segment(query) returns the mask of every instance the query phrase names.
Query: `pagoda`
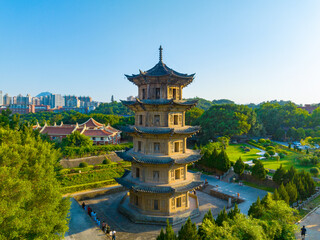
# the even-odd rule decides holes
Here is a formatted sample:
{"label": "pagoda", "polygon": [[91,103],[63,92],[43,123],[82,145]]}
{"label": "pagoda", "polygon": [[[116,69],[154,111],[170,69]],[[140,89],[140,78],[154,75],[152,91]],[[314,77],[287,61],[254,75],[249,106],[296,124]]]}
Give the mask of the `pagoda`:
{"label": "pagoda", "polygon": [[202,158],[199,151],[187,149],[187,138],[198,132],[201,127],[185,125],[185,112],[197,104],[196,100],[182,100],[182,89],[192,82],[195,74],[183,74],[173,70],[164,64],[162,60],[162,46],[159,50],[159,61],[154,67],[147,71],[141,71],[136,75],[125,75],[129,81],[138,86],[138,97],[133,101],[123,101],[121,102],[135,112],[135,125],[126,127],[121,130],[126,132],[133,137],[133,148],[118,155],[123,159],[131,162],[131,171],[126,171],[122,177],[115,180],[129,190],[120,203],[119,210],[133,221],[138,223],[159,224],[166,224],[167,218],[172,225],[183,222],[189,217],[200,215],[197,196],[192,191],[204,183],[200,180],[200,175],[188,172],[187,165]]}

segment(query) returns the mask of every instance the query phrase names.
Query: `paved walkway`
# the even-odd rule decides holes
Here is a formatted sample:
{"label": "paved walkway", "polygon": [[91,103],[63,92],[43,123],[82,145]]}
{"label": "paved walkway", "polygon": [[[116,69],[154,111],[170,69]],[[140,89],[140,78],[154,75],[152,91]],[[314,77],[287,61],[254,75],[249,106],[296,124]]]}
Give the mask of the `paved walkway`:
{"label": "paved walkway", "polygon": [[69,230],[66,234],[65,236],[65,240],[89,240],[87,239],[94,240],[104,240],[108,239],[104,233],[97,227],[88,215],[84,211],[81,207],[75,200],[76,199],[71,198],[70,220],[69,225]]}
{"label": "paved walkway", "polygon": [[[301,226],[305,226],[307,230],[306,240],[320,240],[320,207],[318,207],[315,211],[305,217],[298,225],[298,228],[299,230],[303,227]],[[296,237],[297,239],[301,239],[300,232],[296,233]]]}
{"label": "paved walkway", "polygon": [[266,191],[258,189],[243,185],[241,187],[239,184],[233,183],[224,182],[219,180],[212,176],[211,176],[203,174],[201,176],[201,180],[203,181],[207,180],[210,185],[217,186],[219,191],[235,197],[237,197],[237,193],[239,193],[241,198],[245,200],[244,202],[239,204],[238,206],[242,213],[247,214],[251,204],[257,200],[258,196],[259,196],[261,200],[267,193]]}

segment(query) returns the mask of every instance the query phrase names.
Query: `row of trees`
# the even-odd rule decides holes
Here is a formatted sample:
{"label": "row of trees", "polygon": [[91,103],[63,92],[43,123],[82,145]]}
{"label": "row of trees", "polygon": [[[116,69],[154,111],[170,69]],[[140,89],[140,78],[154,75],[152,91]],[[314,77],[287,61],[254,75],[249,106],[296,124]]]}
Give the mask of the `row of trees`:
{"label": "row of trees", "polygon": [[219,213],[216,219],[214,219],[210,210],[205,215],[199,228],[189,219],[186,222],[179,231],[177,235],[174,232],[170,224],[168,222],[165,231],[162,228],[160,234],[157,238],[157,240],[208,240],[216,240],[224,239],[233,240],[280,239],[295,239],[294,233],[296,228],[295,224],[297,211],[291,208],[282,200],[275,199],[273,195],[269,193],[260,202],[260,199],[253,203],[249,210],[249,217],[241,213],[237,206],[236,206],[228,212],[224,209]]}
{"label": "row of trees", "polygon": [[230,168],[231,164],[231,163],[227,154],[223,147],[221,149],[219,153],[217,149],[217,147],[220,145],[216,143],[210,143],[205,146],[201,148],[201,152],[203,155],[201,159],[198,163],[199,164],[203,165],[210,168],[214,168],[219,170],[223,172],[225,172]]}

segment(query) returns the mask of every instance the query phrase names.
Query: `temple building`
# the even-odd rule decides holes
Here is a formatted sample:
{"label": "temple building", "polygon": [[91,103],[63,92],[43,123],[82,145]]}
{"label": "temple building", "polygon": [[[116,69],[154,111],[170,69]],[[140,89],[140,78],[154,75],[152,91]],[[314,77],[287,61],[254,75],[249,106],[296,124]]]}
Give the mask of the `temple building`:
{"label": "temple building", "polygon": [[129,81],[138,86],[138,97],[133,101],[123,101],[121,102],[135,112],[135,125],[121,129],[133,137],[133,148],[118,155],[124,159],[132,163],[131,171],[126,171],[122,177],[115,180],[129,190],[122,200],[119,206],[119,211],[136,223],[161,224],[166,224],[167,218],[172,225],[183,222],[189,217],[199,216],[198,198],[192,191],[201,185],[200,175],[187,172],[187,165],[202,158],[199,151],[187,149],[187,138],[199,131],[199,126],[185,126],[185,112],[196,105],[197,101],[182,100],[182,89],[192,82],[195,74],[182,74],[171,69],[162,62],[162,49],[160,45],[159,62],[150,70],[134,75],[125,75]]}
{"label": "temple building", "polygon": [[53,126],[49,126],[46,124],[42,127],[38,122],[33,128],[39,130],[41,134],[47,134],[51,140],[58,140],[60,141],[68,135],[72,134],[73,132],[77,131],[86,136],[90,137],[94,145],[118,144],[120,143],[121,138],[120,131],[112,127],[108,124],[107,126],[98,122],[92,118],[90,118],[85,122],[81,124],[75,123],[77,124],[63,124],[63,121],[60,125],[54,124]]}

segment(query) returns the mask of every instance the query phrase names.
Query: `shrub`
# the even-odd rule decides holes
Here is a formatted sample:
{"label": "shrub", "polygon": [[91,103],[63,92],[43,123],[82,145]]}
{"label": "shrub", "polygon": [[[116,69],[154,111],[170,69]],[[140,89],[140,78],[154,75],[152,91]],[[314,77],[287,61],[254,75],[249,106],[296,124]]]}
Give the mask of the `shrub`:
{"label": "shrub", "polygon": [[260,138],[258,142],[262,144],[266,143],[266,140],[262,138],[261,139]]}
{"label": "shrub", "polygon": [[281,159],[285,157],[285,154],[282,152],[278,153],[278,154]]}
{"label": "shrub", "polygon": [[270,156],[274,156],[275,155],[275,151],[273,150],[268,150],[267,152]]}
{"label": "shrub", "polygon": [[251,168],[249,164],[245,164],[245,170],[250,170]]}
{"label": "shrub", "polygon": [[80,168],[88,167],[88,163],[84,162],[81,162],[79,165]]}
{"label": "shrub", "polygon": [[318,167],[313,167],[310,169],[310,173],[314,176],[317,177],[320,173],[320,171]]}
{"label": "shrub", "polygon": [[266,159],[270,158],[270,155],[267,151],[264,155],[264,157],[268,158]]}
{"label": "shrub", "polygon": [[271,150],[275,151],[275,148],[272,146],[267,146],[266,149],[267,151]]}
{"label": "shrub", "polygon": [[265,143],[271,144],[271,140],[269,139],[264,140],[267,142]]}
{"label": "shrub", "polygon": [[110,164],[113,162],[107,157],[106,156],[102,163],[103,164]]}

